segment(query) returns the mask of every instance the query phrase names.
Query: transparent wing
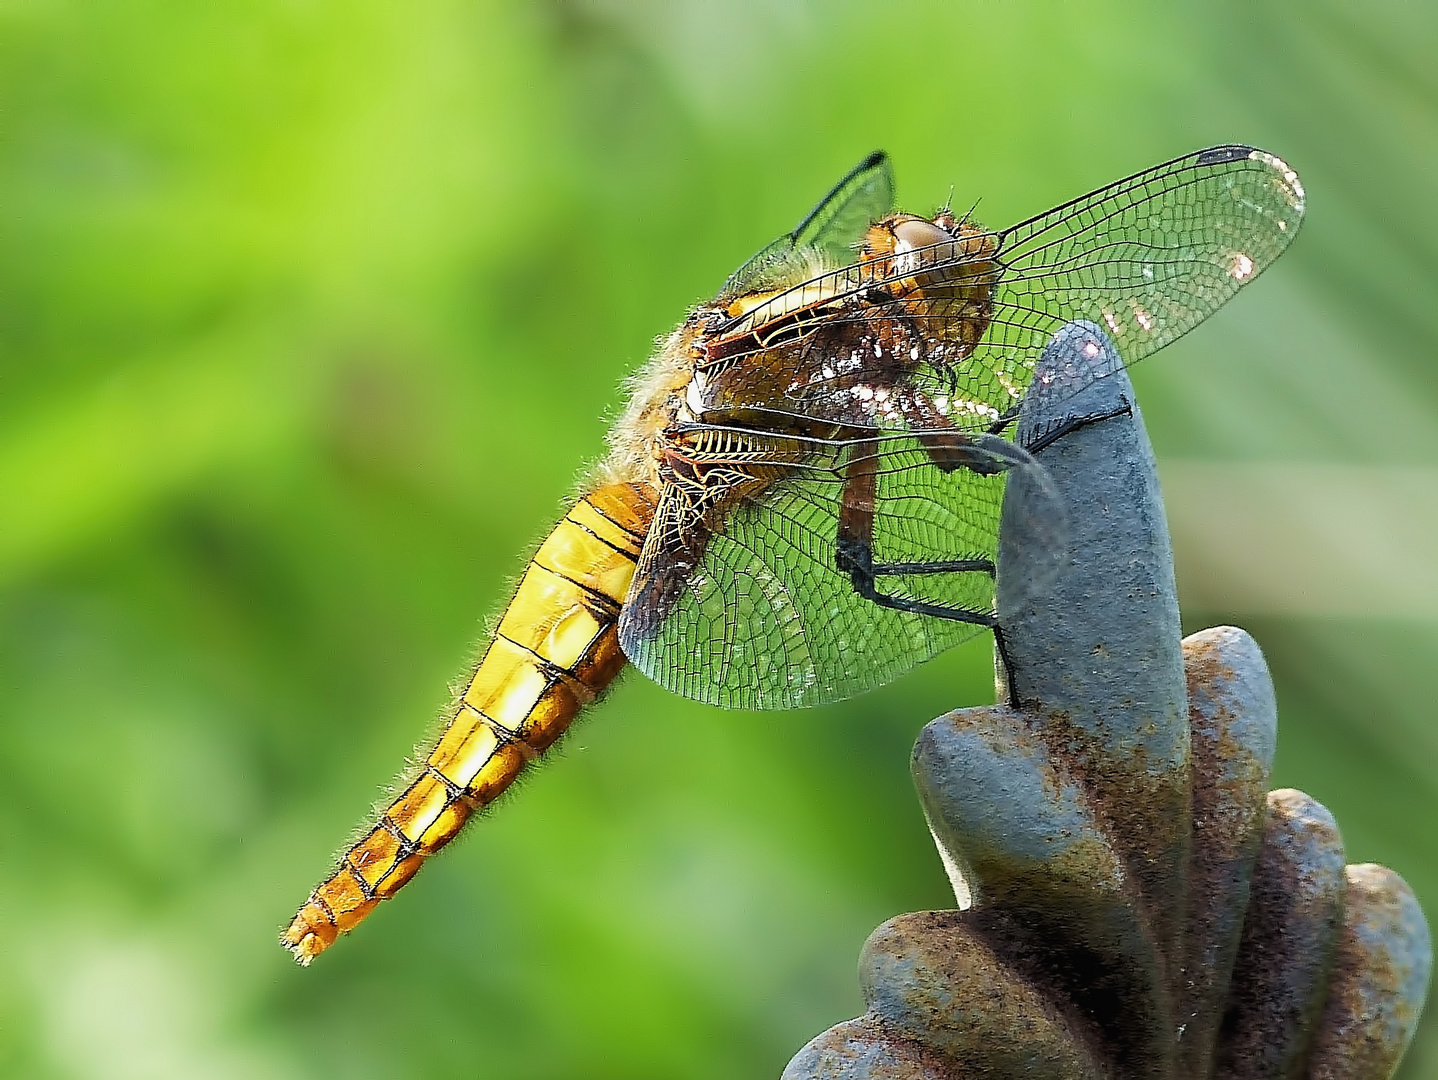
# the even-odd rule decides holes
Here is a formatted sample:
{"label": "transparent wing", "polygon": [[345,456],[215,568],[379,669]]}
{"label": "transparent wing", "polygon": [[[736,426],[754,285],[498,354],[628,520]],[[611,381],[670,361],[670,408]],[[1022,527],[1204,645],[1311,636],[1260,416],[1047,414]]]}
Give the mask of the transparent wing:
{"label": "transparent wing", "polygon": [[891,211],[894,203],[894,182],[890,160],[883,151],[874,151],[842,178],[792,231],[763,248],[731,275],[719,293],[722,298],[767,287],[778,281],[792,281],[794,273],[807,263],[811,264],[816,253],[829,265],[845,265],[853,261],[855,245],[862,239],[867,227]]}
{"label": "transparent wing", "polygon": [[[856,333],[902,321],[908,335],[902,346],[924,359],[903,380],[936,396],[945,395],[959,407],[954,422],[975,431],[1010,412],[1029,387],[1039,357],[1054,333],[1071,321],[1089,321],[1105,329],[1128,367],[1194,328],[1277,259],[1297,233],[1305,210],[1305,192],[1296,174],[1278,157],[1247,146],[1224,146],[1186,155],[1093,192],[1007,229],[967,243],[966,251],[986,250],[931,264],[930,278],[946,274],[950,283],[976,282],[991,285],[987,299],[939,296],[918,307],[900,299],[886,305],[869,303],[875,283],[862,264],[835,271],[794,288],[833,298],[818,330],[794,345],[796,365],[822,370],[811,354],[841,349],[848,356]],[[746,403],[757,412],[824,418],[852,388],[840,374],[811,380],[787,394]],[[745,313],[745,326],[762,326],[767,313],[763,304]],[[767,303],[781,317],[795,305],[786,293]],[[972,329],[970,340],[956,340],[955,327]]]}
{"label": "transparent wing", "polygon": [[[731,708],[768,709],[806,706],[843,699],[887,683],[932,656],[984,630],[982,625],[880,606],[858,595],[850,576],[839,571],[836,550],[845,469],[858,456],[877,457],[877,503],[872,539],[875,562],[887,564],[924,564],[957,559],[994,559],[1005,475],[984,476],[965,468],[943,473],[912,439],[888,437],[849,444],[833,459],[844,464],[806,469],[736,502],[706,528],[685,495],[675,487],[665,492],[640,559],[634,585],[619,619],[620,644],[633,664],[665,688],[703,702]],[[882,579],[885,591],[904,599],[987,615],[992,609],[995,582],[989,572],[895,574]],[[1041,467],[1013,447],[1005,448],[1004,466],[1031,468],[1045,481]],[[1055,545],[1063,541],[1046,528],[1063,517],[1056,509],[1040,531]]]}
{"label": "transparent wing", "polygon": [[1086,320],[1105,328],[1127,367],[1145,358],[1194,328],[1276,260],[1296,235],[1306,209],[1306,196],[1296,173],[1274,155],[1245,146],[1225,146],[1188,155],[1092,193],[1006,230],[1000,237],[1001,285],[991,330],[974,358],[976,369],[991,371],[1007,396],[1014,396],[1007,383],[1027,388],[1039,354],[1063,323]]}

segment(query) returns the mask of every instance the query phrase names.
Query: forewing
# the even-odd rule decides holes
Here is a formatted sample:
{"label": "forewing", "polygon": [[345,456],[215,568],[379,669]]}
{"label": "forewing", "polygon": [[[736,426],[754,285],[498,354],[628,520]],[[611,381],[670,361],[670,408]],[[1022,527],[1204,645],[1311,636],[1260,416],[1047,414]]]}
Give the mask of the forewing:
{"label": "forewing", "polygon": [[[795,708],[843,699],[886,683],[983,628],[970,623],[886,608],[858,596],[849,577],[837,569],[835,550],[843,479],[842,468],[806,470],[732,506],[701,550],[663,533],[664,505],[641,555],[634,588],[619,621],[620,644],[633,664],[665,688],[706,703],[748,709]],[[1004,478],[960,469],[945,475],[910,438],[887,437],[849,451],[880,455],[873,556],[882,563],[922,563],[956,558],[994,558]],[[985,614],[993,607],[993,580],[987,573],[887,576],[885,592]],[[687,550],[698,556],[691,567],[674,554]]]}
{"label": "forewing", "polygon": [[[1277,259],[1296,235],[1305,210],[1305,193],[1295,173],[1276,156],[1246,146],[1226,146],[1188,155],[1101,189],[1002,232],[998,258],[1003,268],[990,330],[972,359],[976,377],[985,377],[996,401],[1014,398],[1013,389],[1027,389],[1040,354],[1065,323],[1084,319],[1105,328],[1128,367],[1192,330]],[[1107,369],[1096,367],[1091,377],[1101,377]]]}
{"label": "forewing", "polygon": [[894,203],[894,183],[890,160],[884,152],[876,150],[847,173],[792,231],[763,248],[730,276],[720,293],[722,298],[768,287],[780,281],[792,282],[794,272],[817,254],[830,265],[839,266],[852,262],[855,246],[863,237],[868,226],[890,212]]}

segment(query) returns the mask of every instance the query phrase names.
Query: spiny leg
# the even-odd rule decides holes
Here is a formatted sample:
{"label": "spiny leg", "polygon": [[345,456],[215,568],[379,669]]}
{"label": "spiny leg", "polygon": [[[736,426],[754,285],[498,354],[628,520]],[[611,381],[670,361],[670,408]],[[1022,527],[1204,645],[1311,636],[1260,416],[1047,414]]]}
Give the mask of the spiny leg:
{"label": "spiny leg", "polygon": [[[994,441],[1002,431],[1018,418],[1020,405],[1016,404],[988,428],[984,436],[972,436],[959,430],[948,415],[941,413],[926,395],[917,394],[908,402],[925,429],[914,435],[936,467],[947,474],[963,466],[981,475],[993,475],[1023,464],[1017,458],[996,452],[1001,446]],[[1020,448],[1030,455],[1080,427],[1131,412],[1131,407],[1126,401],[1121,407],[1108,414],[1094,414],[1066,418],[1058,423],[1053,430],[1042,433],[1035,444]],[[999,665],[1006,685],[1008,703],[1015,708],[1020,707],[1013,665],[1010,659],[1004,632],[995,613],[989,624],[994,636]],[[991,562],[988,572],[993,573]]]}
{"label": "spiny leg", "polygon": [[[1132,404],[1125,399],[1122,404],[1108,411],[1062,417],[1050,422],[1043,431],[1032,435],[1023,442],[1024,447],[1030,454],[1036,454],[1058,440],[1083,427],[1121,416],[1132,415]],[[1022,400],[1012,405],[986,428],[988,434],[999,435],[1018,420],[1023,406]]]}
{"label": "spiny leg", "polygon": [[[872,539],[876,468],[873,457],[864,462],[852,461],[846,474],[846,487],[842,497],[839,552],[840,568],[849,572],[859,594],[884,606],[978,623],[992,629],[1010,706],[1018,707],[1017,686],[1003,631],[996,614],[983,619],[970,617],[980,614],[961,609],[963,616],[947,609],[878,594],[875,579],[885,573],[982,572],[995,575],[995,564],[986,558],[915,563],[872,564]],[[947,474],[963,466],[981,475],[993,475],[1008,469],[1013,463],[979,447],[971,437],[958,430],[949,418],[937,410],[926,396],[918,395],[909,404],[916,406],[926,430],[915,435],[936,467]],[[867,574],[857,574],[854,564],[867,568]],[[846,551],[852,565],[845,566]],[[1012,418],[997,427],[1007,426]],[[867,540],[861,547],[856,541]],[[868,591],[862,586],[867,579]]]}
{"label": "spiny leg", "polygon": [[[917,437],[936,466],[947,473],[958,467],[967,467],[981,475],[993,475],[1010,467],[1012,463],[989,455],[960,432],[936,433],[929,431]],[[1003,630],[996,613],[990,625],[1006,687],[1008,703],[1016,709],[1019,705],[1013,667],[1009,657]],[[987,572],[994,574],[993,563],[988,563]]]}
{"label": "spiny leg", "polygon": [[961,467],[982,476],[991,476],[1007,470],[1008,463],[976,445],[973,439],[956,430],[948,431],[930,430],[914,434],[936,467],[948,475]]}
{"label": "spiny leg", "polygon": [[893,596],[879,591],[876,580],[883,576],[978,572],[993,576],[996,570],[992,559],[980,558],[875,564],[873,560],[873,541],[876,510],[877,458],[871,454],[853,457],[846,467],[836,543],[836,563],[839,570],[848,574],[855,590],[860,596],[882,607],[974,624],[991,628],[996,625],[995,617],[990,613],[931,603],[906,597]]}
{"label": "spiny leg", "polygon": [[992,629],[1000,668],[1003,674],[1007,693],[1006,702],[1012,709],[1019,709],[1022,705],[1018,697],[1014,668],[1007,645],[1005,632],[996,617]]}
{"label": "spiny leg", "polygon": [[1024,440],[1024,448],[1031,454],[1037,454],[1062,438],[1084,427],[1122,416],[1133,416],[1133,405],[1125,399],[1121,404],[1108,411],[1062,417],[1047,425],[1043,429]]}

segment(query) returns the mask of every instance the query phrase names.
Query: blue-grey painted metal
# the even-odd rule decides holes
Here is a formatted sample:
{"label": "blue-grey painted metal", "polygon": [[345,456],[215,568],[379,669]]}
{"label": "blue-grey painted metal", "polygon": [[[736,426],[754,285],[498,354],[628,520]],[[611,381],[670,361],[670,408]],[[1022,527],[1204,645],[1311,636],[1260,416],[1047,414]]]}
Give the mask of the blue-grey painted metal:
{"label": "blue-grey painted metal", "polygon": [[[1326,810],[1300,793],[1267,791],[1277,729],[1273,689],[1260,649],[1243,630],[1217,627],[1181,641],[1168,535],[1152,455],[1129,381],[1108,337],[1094,324],[1074,323],[1054,338],[1020,416],[1019,441],[1036,447],[1047,476],[1019,471],[1010,478],[1001,532],[998,603],[1010,670],[998,679],[1017,701],[950,713],[927,726],[914,750],[914,779],[959,907],[896,917],[874,931],[859,961],[867,1013],[813,1039],[785,1069],[785,1079],[869,1080],[952,1076],[1155,1079],[1333,1077],[1378,1080],[1391,1076],[1417,1023],[1431,969],[1431,945],[1422,913],[1400,877],[1380,867],[1344,867],[1341,840]],[[1066,541],[1054,559],[1053,490],[1067,508]],[[1087,419],[1047,446],[1044,436]]]}

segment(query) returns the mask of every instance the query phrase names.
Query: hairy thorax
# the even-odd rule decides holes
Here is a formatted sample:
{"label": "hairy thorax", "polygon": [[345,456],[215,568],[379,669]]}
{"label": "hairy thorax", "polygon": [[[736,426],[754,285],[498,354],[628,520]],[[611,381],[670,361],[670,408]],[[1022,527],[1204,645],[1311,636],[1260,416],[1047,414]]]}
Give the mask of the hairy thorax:
{"label": "hairy thorax", "polygon": [[898,396],[889,395],[918,365],[959,365],[984,334],[996,275],[993,235],[944,211],[931,219],[893,213],[869,227],[852,266],[826,266],[817,256],[796,261],[790,275],[698,307],[658,347],[652,359],[631,383],[629,404],[613,430],[604,472],[611,480],[646,483],[658,488],[673,481],[676,464],[701,466],[717,457],[742,473],[746,455],[778,462],[784,454],[758,450],[765,434],[822,438],[892,425]]}

